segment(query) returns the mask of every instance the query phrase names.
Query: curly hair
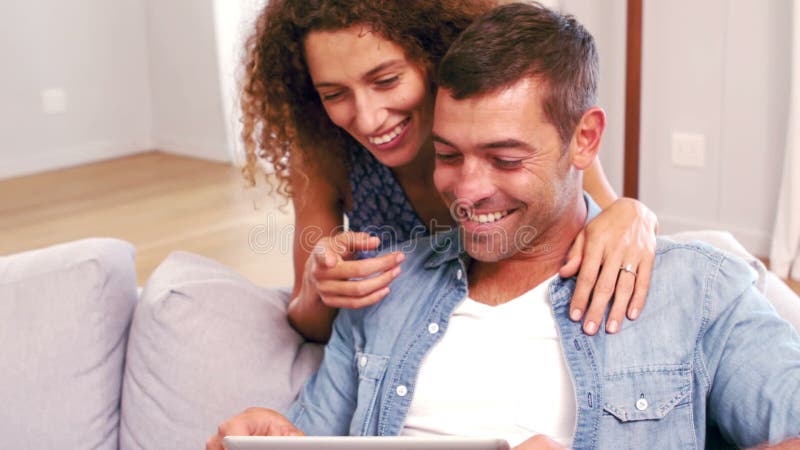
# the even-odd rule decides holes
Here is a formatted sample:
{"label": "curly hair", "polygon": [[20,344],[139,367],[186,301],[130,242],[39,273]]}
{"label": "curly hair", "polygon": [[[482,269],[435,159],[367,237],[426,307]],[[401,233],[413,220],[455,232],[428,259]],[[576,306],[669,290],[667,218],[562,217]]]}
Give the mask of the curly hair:
{"label": "curly hair", "polygon": [[347,151],[356,141],[330,121],[312,82],[304,56],[303,45],[306,35],[315,30],[337,30],[360,24],[401,46],[410,60],[419,62],[434,74],[440,60],[452,42],[469,24],[496,4],[494,0],[270,0],[256,21],[255,30],[246,42],[244,75],[241,92],[242,121],[243,125],[242,137],[245,145],[246,163],[241,172],[252,186],[260,169],[259,159],[272,164],[276,172],[278,193],[288,198],[293,197],[289,179],[289,156],[326,161],[338,160],[347,167]]}

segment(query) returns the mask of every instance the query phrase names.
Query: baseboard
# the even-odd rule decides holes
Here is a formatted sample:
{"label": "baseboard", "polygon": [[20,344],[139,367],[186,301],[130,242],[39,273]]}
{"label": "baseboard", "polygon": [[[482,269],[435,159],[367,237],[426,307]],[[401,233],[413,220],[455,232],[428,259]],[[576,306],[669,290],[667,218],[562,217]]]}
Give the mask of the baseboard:
{"label": "baseboard", "polygon": [[136,141],[120,142],[99,142],[57,149],[28,152],[19,156],[15,156],[9,160],[0,160],[0,179],[26,175],[37,173],[126,156],[151,150],[153,145],[148,138]]}
{"label": "baseboard", "polygon": [[205,142],[171,136],[157,136],[153,139],[155,147],[162,151],[175,154],[180,155],[222,162],[231,162],[231,155],[227,149],[228,145],[224,142],[220,143]]}
{"label": "baseboard", "polygon": [[769,255],[771,240],[771,233],[757,230],[746,229],[729,224],[717,223],[672,216],[659,215],[658,217],[660,230],[661,234],[667,234],[685,231],[700,230],[721,230],[730,232],[749,252],[758,257],[765,257]]}

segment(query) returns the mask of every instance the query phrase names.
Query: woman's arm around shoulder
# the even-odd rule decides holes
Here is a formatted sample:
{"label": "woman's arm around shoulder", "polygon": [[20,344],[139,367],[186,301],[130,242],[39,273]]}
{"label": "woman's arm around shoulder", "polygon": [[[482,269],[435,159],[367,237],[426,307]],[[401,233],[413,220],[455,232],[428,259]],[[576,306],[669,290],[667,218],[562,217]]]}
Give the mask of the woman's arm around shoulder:
{"label": "woman's arm around shoulder", "polygon": [[570,309],[570,318],[576,321],[584,319],[584,331],[591,336],[598,331],[606,308],[612,304],[606,323],[606,333],[616,333],[621,328],[625,315],[632,321],[638,317],[644,305],[655,255],[658,222],[654,213],[638,200],[617,197],[606,178],[599,161],[595,160],[594,164],[584,173],[584,188],[603,210],[577,236],[564,264],[559,273],[563,277],[577,276],[577,281]]}

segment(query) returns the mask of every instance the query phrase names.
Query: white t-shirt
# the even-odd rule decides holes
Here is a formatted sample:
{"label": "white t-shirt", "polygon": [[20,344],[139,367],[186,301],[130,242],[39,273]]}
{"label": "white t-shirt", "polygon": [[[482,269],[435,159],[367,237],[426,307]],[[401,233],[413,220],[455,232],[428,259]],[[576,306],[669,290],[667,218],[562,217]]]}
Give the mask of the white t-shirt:
{"label": "white t-shirt", "polygon": [[545,434],[566,446],[571,446],[576,420],[576,409],[574,389],[561,347],[556,325],[548,298],[548,287],[552,278],[524,294],[499,306],[489,306],[467,298],[453,313],[446,333],[423,360],[402,435],[411,436],[446,435],[505,438],[513,447],[536,434]]}

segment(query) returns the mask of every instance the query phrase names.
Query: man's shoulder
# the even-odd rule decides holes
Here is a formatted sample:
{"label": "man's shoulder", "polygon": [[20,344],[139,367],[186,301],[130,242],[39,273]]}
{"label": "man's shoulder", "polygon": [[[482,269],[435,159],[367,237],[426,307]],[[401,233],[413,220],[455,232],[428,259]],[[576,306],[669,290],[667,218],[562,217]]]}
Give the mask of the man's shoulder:
{"label": "man's shoulder", "polygon": [[657,247],[651,281],[652,289],[669,284],[675,294],[702,294],[704,299],[718,301],[732,301],[754,285],[758,275],[753,267],[737,256],[701,241],[679,242],[660,236],[657,241]]}
{"label": "man's shoulder", "polygon": [[657,237],[656,262],[678,262],[691,264],[694,269],[699,264],[708,270],[723,269],[735,275],[744,275],[748,280],[752,280],[757,275],[749,264],[737,255],[718,248],[705,242],[696,240],[685,242],[679,242],[666,237]]}
{"label": "man's shoulder", "polygon": [[[618,335],[605,341],[605,370],[609,373],[621,373],[644,367],[662,367],[673,366],[690,367],[699,345],[709,329],[720,321],[723,312],[738,304],[742,294],[753,288],[754,275],[748,265],[738,258],[703,242],[691,242],[683,243],[664,238],[659,238],[645,306],[637,320],[626,325]],[[631,354],[635,355],[638,366],[630,367]]]}

